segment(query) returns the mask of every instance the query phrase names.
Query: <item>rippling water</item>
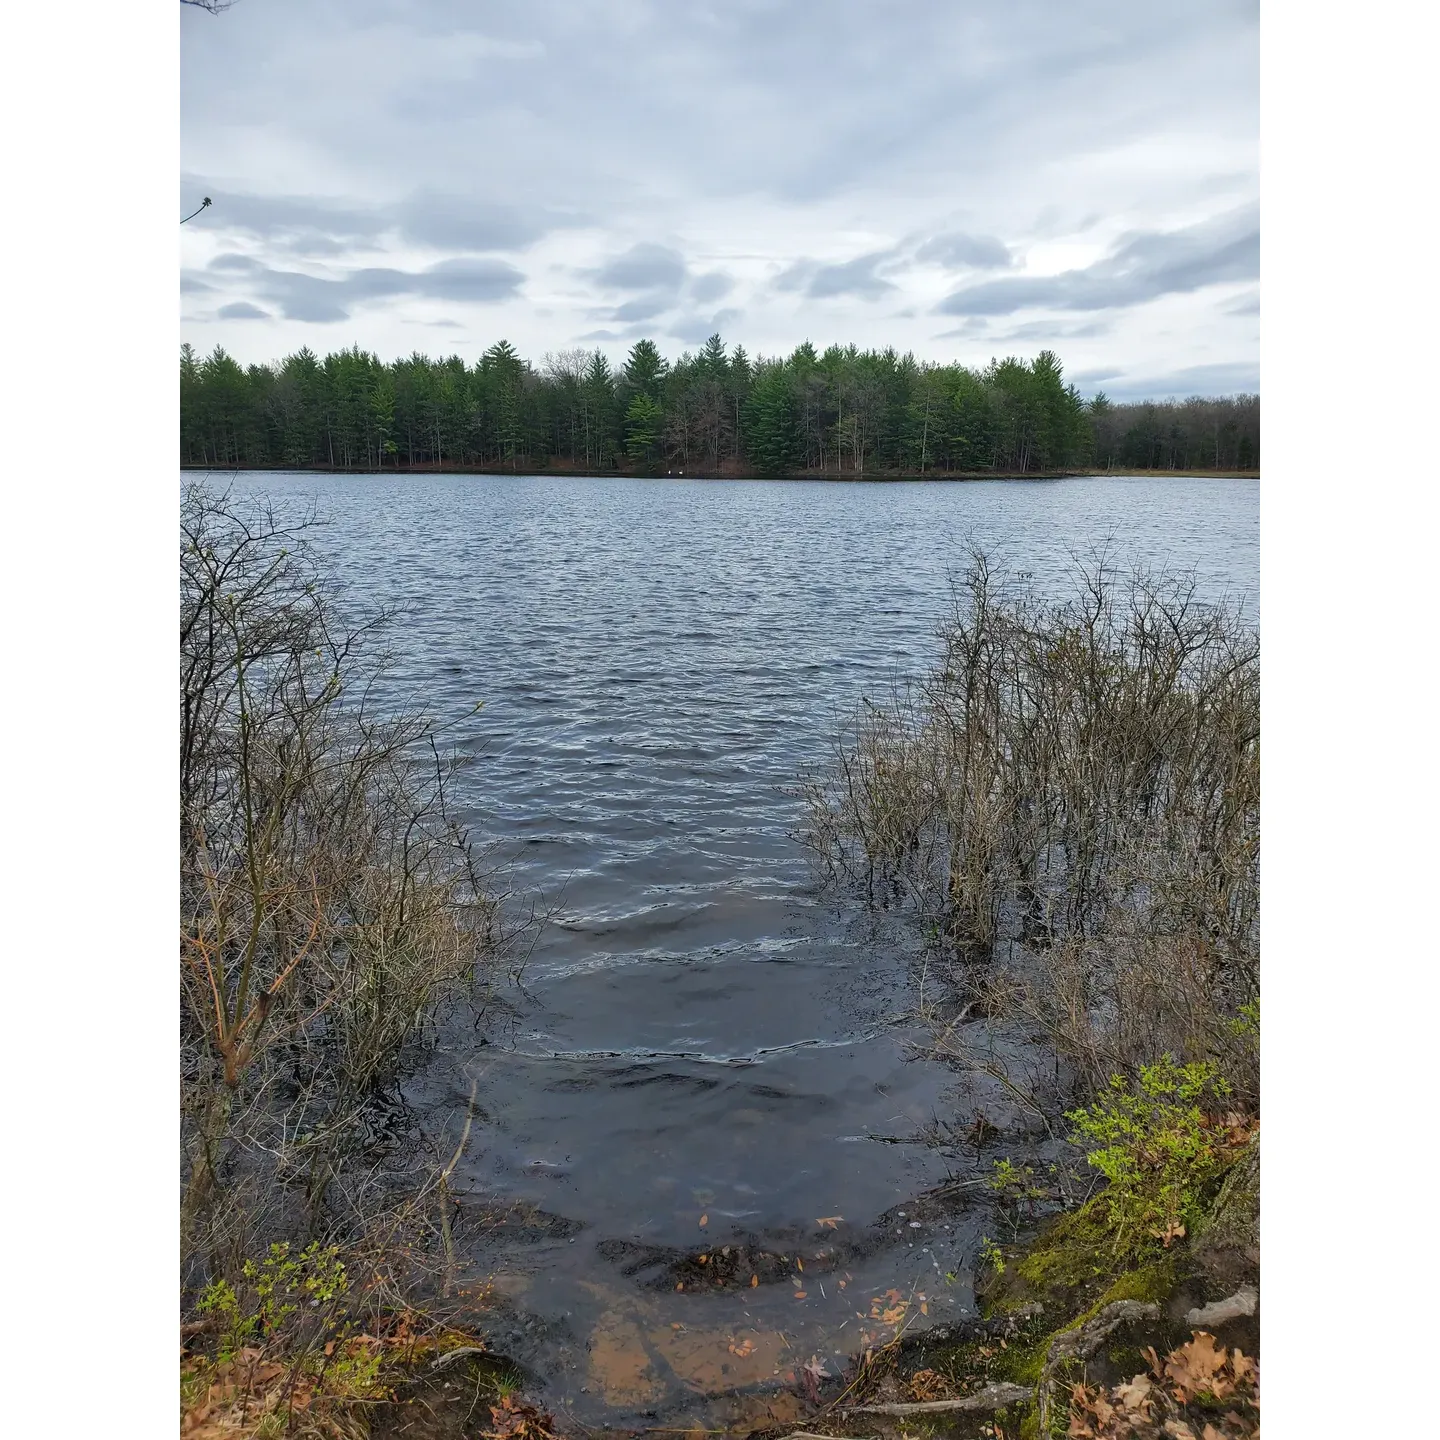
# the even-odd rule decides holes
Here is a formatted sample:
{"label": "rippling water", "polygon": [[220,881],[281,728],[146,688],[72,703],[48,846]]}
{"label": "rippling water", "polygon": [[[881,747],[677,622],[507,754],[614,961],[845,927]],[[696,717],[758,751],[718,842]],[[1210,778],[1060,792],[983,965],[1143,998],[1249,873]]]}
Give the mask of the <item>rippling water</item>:
{"label": "rippling water", "polygon": [[[284,507],[314,501],[328,523],[320,544],[359,605],[402,604],[395,685],[442,718],[485,707],[453,733],[477,757],[456,792],[477,834],[500,841],[515,887],[542,892],[556,912],[530,957],[514,1021],[484,1046],[470,1029],[452,1031],[410,1098],[436,1120],[462,1110],[473,1077],[486,1113],[462,1169],[473,1221],[458,1232],[480,1272],[494,1268],[511,1305],[505,1344],[544,1375],[576,1415],[615,1416],[677,1405],[693,1394],[763,1383],[800,1357],[851,1350],[866,1327],[853,1300],[894,1287],[926,1296],[932,1320],[964,1312],[979,1219],[906,1203],[946,1175],[946,1159],[914,1138],[930,1120],[1004,1107],[937,1066],[907,1058],[911,941],[898,922],[869,923],[816,893],[797,842],[796,776],[819,763],[845,710],[933,660],[949,575],[975,540],[1058,594],[1075,552],[1109,541],[1116,559],[1194,568],[1204,593],[1258,599],[1258,484],[1252,481],[1130,478],[913,484],[725,482],[472,476],[333,477],[247,473],[232,480],[236,494],[266,493]],[[728,1244],[764,1284],[686,1291],[684,1256]],[[761,1269],[760,1254],[809,1257],[811,1280]],[[730,1342],[743,1333],[755,1348],[737,1356]]]}

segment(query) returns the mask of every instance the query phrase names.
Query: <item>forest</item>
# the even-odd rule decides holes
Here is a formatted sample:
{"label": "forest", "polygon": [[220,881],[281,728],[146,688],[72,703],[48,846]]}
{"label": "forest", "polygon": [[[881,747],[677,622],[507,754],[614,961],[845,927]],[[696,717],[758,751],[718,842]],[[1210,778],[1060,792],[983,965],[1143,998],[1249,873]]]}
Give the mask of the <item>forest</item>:
{"label": "forest", "polygon": [[389,364],[355,347],[319,358],[306,347],[274,364],[243,366],[219,347],[202,359],[188,343],[180,353],[182,466],[356,470],[401,469],[561,470],[650,474],[873,477],[1051,473],[1078,470],[1258,470],[1259,395],[1124,404],[1081,396],[1053,352],[993,361],[982,369],[917,361],[911,354],[804,343],[786,358],[754,357],[714,335],[701,348],[668,362],[650,339],[637,341],[618,370],[599,349],[548,353],[538,369],[502,339],[471,366],[458,356],[435,360],[417,353]]}

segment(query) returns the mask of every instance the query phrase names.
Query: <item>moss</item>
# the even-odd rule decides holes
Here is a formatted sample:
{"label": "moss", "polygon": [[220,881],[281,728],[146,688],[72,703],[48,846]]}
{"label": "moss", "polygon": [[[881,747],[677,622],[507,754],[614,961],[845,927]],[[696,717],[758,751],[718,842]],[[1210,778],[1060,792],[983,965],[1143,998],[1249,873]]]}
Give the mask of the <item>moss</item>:
{"label": "moss", "polygon": [[1258,1131],[1229,1168],[1194,1236],[1195,1243],[1209,1249],[1229,1248],[1239,1250],[1259,1247],[1260,1145]]}
{"label": "moss", "polygon": [[1062,1310],[1072,1308],[1077,1295],[1111,1279],[1114,1273],[1113,1246],[1099,1196],[1075,1211],[1062,1214],[1045,1227],[1025,1251],[1011,1261],[984,1286],[980,1298],[986,1315],[1009,1314],[1037,1301],[1047,1309]]}
{"label": "moss", "polygon": [[1177,1251],[1156,1261],[1122,1273],[1097,1297],[1089,1307],[1063,1328],[1075,1328],[1091,1320],[1109,1305],[1120,1301],[1131,1300],[1146,1303],[1160,1303],[1168,1299],[1178,1286],[1183,1276]]}
{"label": "moss", "polygon": [[1038,1384],[1050,1341],[1050,1335],[1043,1335],[1028,1343],[1011,1343],[994,1358],[991,1373],[996,1380],[1034,1387]]}

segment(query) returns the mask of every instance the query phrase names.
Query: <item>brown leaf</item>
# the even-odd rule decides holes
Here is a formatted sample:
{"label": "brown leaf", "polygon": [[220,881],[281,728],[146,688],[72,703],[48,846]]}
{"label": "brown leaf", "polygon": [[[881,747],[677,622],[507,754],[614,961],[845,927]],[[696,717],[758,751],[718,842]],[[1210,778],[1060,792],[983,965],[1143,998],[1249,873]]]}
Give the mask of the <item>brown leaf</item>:
{"label": "brown leaf", "polygon": [[821,1228],[836,1229],[839,1223],[845,1218],[839,1215],[828,1217],[819,1217],[816,1222]]}
{"label": "brown leaf", "polygon": [[1233,1386],[1224,1373],[1228,1358],[1226,1350],[1218,1344],[1214,1336],[1205,1331],[1195,1331],[1190,1340],[1168,1356],[1165,1365],[1165,1373],[1177,1400],[1185,1404],[1189,1397],[1202,1392],[1208,1392],[1222,1398],[1233,1390]]}
{"label": "brown leaf", "polygon": [[1144,1373],[1135,1376],[1129,1381],[1117,1386],[1112,1393],[1114,1397],[1127,1412],[1147,1417],[1154,1395],[1155,1387],[1152,1381]]}
{"label": "brown leaf", "polygon": [[704,1227],[708,1225],[708,1213],[701,1215],[698,1223],[700,1227]]}
{"label": "brown leaf", "polygon": [[1237,1383],[1253,1386],[1258,1384],[1259,1373],[1257,1363],[1237,1348],[1232,1352],[1231,1365],[1231,1370]]}
{"label": "brown leaf", "polygon": [[758,1286],[758,1274],[752,1274],[750,1285],[752,1289]]}
{"label": "brown leaf", "polygon": [[797,1289],[794,1293],[794,1298],[801,1300],[807,1298],[807,1292],[803,1290]]}

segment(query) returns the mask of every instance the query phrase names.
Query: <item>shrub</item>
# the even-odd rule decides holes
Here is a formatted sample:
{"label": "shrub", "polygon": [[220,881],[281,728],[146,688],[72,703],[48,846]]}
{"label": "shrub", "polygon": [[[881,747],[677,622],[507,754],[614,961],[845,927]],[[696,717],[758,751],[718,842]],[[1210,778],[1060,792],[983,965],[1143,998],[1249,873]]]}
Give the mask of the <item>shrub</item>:
{"label": "shrub", "polygon": [[312,545],[314,517],[290,522],[193,485],[184,496],[181,519],[180,718],[182,1140],[186,1163],[182,1210],[185,1275],[192,1287],[239,1274],[243,1258],[272,1239],[309,1238],[343,1223],[351,1237],[365,1230],[379,1201],[373,1184],[343,1217],[335,1214],[347,1164],[373,1133],[375,1108],[445,1004],[464,997],[497,954],[496,909],[447,798],[453,763],[442,753],[438,724],[428,715],[380,705],[386,660],[372,648],[389,617],[379,614],[345,627],[339,596]]}
{"label": "shrub", "polygon": [[1132,1256],[1185,1235],[1201,1215],[1208,1190],[1251,1131],[1241,1118],[1217,1113],[1230,1094],[1230,1087],[1212,1063],[1177,1064],[1168,1056],[1153,1065],[1143,1066],[1135,1084],[1118,1075],[1090,1106],[1068,1112],[1075,1143],[1088,1147],[1085,1159],[1109,1182],[1101,1197],[1115,1253]]}
{"label": "shrub", "polygon": [[1053,1092],[1041,1096],[1013,1074],[1015,1046],[995,1043],[995,1028],[941,1023],[938,1050],[993,1076],[1029,1109],[1052,1118],[1066,1103],[1104,1090],[1115,1073],[1132,1079],[1167,1052],[1187,1062],[1218,1062],[1248,1102],[1257,1088],[1253,1050],[1232,1024],[1258,993],[1259,825],[1259,641],[1255,629],[1234,605],[1201,603],[1190,575],[1118,570],[1104,555],[1077,566],[1069,599],[1048,601],[977,552],[956,587],[954,613],[942,630],[943,658],[925,677],[885,700],[869,699],[837,742],[833,765],[806,788],[811,849],[830,881],[860,888],[873,904],[911,906],[934,946],[950,957],[951,1017],[978,1014],[1017,1026],[1006,1038],[1040,1042],[1064,1064],[1048,1068]]}

